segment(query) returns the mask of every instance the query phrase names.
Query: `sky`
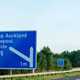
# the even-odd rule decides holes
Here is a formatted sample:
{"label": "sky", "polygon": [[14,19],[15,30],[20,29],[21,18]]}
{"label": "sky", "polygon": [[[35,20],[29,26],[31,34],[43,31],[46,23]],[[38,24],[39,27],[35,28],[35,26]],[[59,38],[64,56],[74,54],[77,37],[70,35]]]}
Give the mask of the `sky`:
{"label": "sky", "polygon": [[70,50],[68,51],[80,49],[80,0],[0,0],[0,31],[18,30],[36,30],[37,32],[37,49],[38,51],[42,49],[44,46],[48,46],[50,47],[52,51],[57,52],[61,52],[65,50]]}

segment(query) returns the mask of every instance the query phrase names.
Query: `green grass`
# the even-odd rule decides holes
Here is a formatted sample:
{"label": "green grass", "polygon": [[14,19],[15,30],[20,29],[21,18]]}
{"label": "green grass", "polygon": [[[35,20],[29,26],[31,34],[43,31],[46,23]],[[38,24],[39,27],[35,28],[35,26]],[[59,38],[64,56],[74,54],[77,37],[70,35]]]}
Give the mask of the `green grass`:
{"label": "green grass", "polygon": [[76,71],[78,72],[68,72],[64,74],[63,73],[61,74],[62,73],[58,74],[46,75],[39,76],[38,74],[38,76],[26,77],[21,77],[13,78],[9,79],[11,78],[5,79],[0,79],[1,80],[50,80],[54,78],[65,78],[73,76],[80,76],[80,72]]}

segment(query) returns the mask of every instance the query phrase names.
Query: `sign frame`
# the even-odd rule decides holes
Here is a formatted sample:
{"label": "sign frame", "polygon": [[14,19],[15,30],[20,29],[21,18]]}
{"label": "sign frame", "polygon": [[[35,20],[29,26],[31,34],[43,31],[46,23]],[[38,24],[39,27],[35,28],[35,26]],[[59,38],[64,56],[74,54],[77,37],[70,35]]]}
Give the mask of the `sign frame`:
{"label": "sign frame", "polygon": [[[18,69],[16,70],[23,69],[32,70],[37,68],[37,51],[35,50],[35,67],[33,67],[29,68],[31,67],[26,68],[28,67],[23,68],[23,67],[18,68],[14,67],[8,67],[10,68],[6,67],[2,67],[4,68],[0,67],[0,69],[2,69],[6,70],[7,69],[11,70]],[[36,39],[35,40],[35,48],[36,50],[37,44],[37,31],[33,30],[14,30],[16,31],[12,30],[13,31],[9,30],[11,31],[0,31],[0,33],[11,32],[11,33],[16,32],[20,32],[18,33],[23,32],[27,32],[25,33],[30,32],[34,32],[35,34]]]}

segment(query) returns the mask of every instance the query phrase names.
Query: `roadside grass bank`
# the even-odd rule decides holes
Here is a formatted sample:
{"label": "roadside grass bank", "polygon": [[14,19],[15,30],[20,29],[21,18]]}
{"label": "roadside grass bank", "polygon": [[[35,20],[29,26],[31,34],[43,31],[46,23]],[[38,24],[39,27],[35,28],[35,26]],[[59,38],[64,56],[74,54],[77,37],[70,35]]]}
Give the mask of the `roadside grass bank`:
{"label": "roadside grass bank", "polygon": [[3,78],[0,78],[0,80],[49,80],[57,78],[64,78],[71,77],[80,76],[80,71],[76,71],[74,72],[59,73],[51,74],[42,75],[30,76],[26,76],[22,77],[18,76],[20,77],[15,77],[5,78],[7,77]]}

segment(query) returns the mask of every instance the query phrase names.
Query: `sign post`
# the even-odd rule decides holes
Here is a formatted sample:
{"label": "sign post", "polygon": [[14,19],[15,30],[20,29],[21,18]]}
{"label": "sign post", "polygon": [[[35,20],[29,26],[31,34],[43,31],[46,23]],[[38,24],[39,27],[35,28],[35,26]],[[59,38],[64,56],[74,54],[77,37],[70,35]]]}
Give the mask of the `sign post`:
{"label": "sign post", "polygon": [[12,69],[10,69],[10,75],[12,75]]}
{"label": "sign post", "polygon": [[[36,68],[36,31],[8,31],[4,32],[0,32],[0,69],[31,69]],[[12,73],[12,70],[9,72]]]}

